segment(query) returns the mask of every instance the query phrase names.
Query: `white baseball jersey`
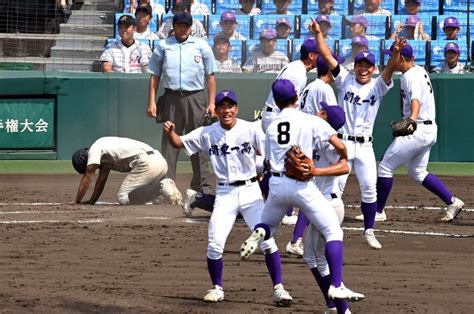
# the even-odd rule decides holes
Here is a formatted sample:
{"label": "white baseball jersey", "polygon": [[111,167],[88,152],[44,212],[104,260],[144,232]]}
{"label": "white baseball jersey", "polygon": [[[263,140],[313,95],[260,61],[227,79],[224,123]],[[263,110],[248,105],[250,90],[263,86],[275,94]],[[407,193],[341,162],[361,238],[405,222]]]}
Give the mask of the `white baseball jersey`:
{"label": "white baseball jersey", "polygon": [[271,55],[267,56],[260,50],[262,49],[256,49],[249,57],[243,67],[243,68],[249,72],[256,73],[276,73],[280,71],[289,61],[287,56],[283,53],[279,51],[274,51]]}
{"label": "white baseball jersey", "polygon": [[321,110],[320,102],[324,101],[329,105],[337,105],[336,97],[333,90],[331,86],[320,79],[316,79],[308,85],[304,89],[301,94],[300,103],[300,110],[311,115],[314,115]]}
{"label": "white baseball jersey", "polygon": [[[339,153],[336,150],[328,141],[321,141],[317,142],[313,152],[313,159],[314,165],[318,168],[326,167],[330,165],[335,164],[339,161],[340,157]],[[319,189],[323,195],[327,195],[333,193],[337,194],[339,197],[343,195],[338,182],[337,176],[317,176],[315,178],[316,184]]]}
{"label": "white baseball jersey", "polygon": [[403,104],[403,117],[407,118],[411,116],[411,100],[416,99],[421,103],[420,112],[417,121],[420,122],[427,120],[431,120],[434,124],[435,116],[435,102],[432,84],[426,70],[420,66],[416,65],[403,74],[400,79],[400,91]]}
{"label": "white baseball jersey", "polygon": [[350,73],[343,67],[339,65],[340,72],[334,80],[338,89],[338,105],[344,109],[346,116],[346,123],[341,129],[345,134],[354,135],[362,135],[371,136],[377,113],[381,103],[382,98],[393,86],[393,81],[387,86],[381,75],[376,78],[371,79],[369,83],[362,85],[356,81],[356,76]]}
{"label": "white baseball jersey", "polygon": [[131,158],[144,153],[154,151],[154,148],[142,142],[128,138],[116,137],[102,137],[95,141],[89,149],[88,156],[87,165],[95,164],[98,165],[103,164],[112,166],[112,170],[123,172],[128,172],[131,168],[129,164]]}
{"label": "white baseball jersey", "polygon": [[239,119],[237,119],[237,123],[232,129],[228,130],[223,129],[218,121],[209,126],[201,127],[181,137],[181,139],[186,149],[187,155],[192,155],[198,152],[208,152],[218,183],[231,183],[242,180],[248,180],[256,176],[256,158],[257,152],[264,155],[264,146],[265,136],[262,130],[254,123]]}
{"label": "white baseball jersey", "polygon": [[227,59],[223,61],[220,61],[216,59],[216,63],[218,68],[218,70],[217,72],[224,73],[242,73],[242,69],[239,64],[235,63],[232,59]]}
{"label": "white baseball jersey", "polygon": [[[298,95],[300,95],[306,85],[307,81],[307,73],[306,68],[304,64],[301,60],[296,60],[286,65],[286,66],[281,69],[275,79],[275,81],[279,79],[284,79],[288,80],[292,82]],[[272,108],[276,112],[281,111],[275,103],[273,96],[272,89],[270,92],[265,103],[266,106]],[[300,99],[297,103],[299,104]]]}
{"label": "white baseball jersey", "polygon": [[134,39],[139,40],[151,40],[149,41],[155,40],[159,40],[159,38],[157,34],[153,32],[148,28],[142,33],[136,32],[134,32]]}
{"label": "white baseball jersey", "polygon": [[152,52],[149,46],[137,40],[129,47],[124,46],[120,39],[108,44],[105,49],[100,58],[101,61],[111,63],[113,72],[136,73],[142,73],[142,67],[148,65]]}
{"label": "white baseball jersey", "polygon": [[462,74],[466,73],[466,71],[464,65],[459,62],[452,68],[450,68],[446,61],[444,61],[440,63],[433,69],[433,72],[438,73],[449,73]]}
{"label": "white baseball jersey", "polygon": [[312,156],[313,150],[317,141],[328,141],[332,135],[336,134],[335,130],[324,120],[316,116],[311,116],[293,108],[285,108],[269,126],[266,133],[265,150],[266,157],[269,161],[273,172],[285,172],[285,160],[287,151],[294,145],[300,146],[302,151],[308,156]]}

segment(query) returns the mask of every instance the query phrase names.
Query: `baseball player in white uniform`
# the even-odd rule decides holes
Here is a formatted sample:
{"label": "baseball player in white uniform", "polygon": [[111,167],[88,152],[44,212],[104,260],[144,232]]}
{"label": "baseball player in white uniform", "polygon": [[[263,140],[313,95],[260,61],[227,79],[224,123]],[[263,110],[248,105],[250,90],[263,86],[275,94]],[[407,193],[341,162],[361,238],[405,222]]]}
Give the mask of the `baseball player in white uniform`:
{"label": "baseball player in white uniform", "polygon": [[402,108],[403,118],[409,118],[416,122],[417,126],[413,134],[405,136],[395,137],[393,141],[385,153],[378,169],[377,192],[378,196],[377,205],[377,212],[386,219],[384,208],[392,187],[394,170],[406,163],[408,167],[408,174],[417,182],[436,195],[447,204],[446,214],[441,220],[447,222],[451,221],[462,211],[464,204],[460,199],[456,198],[436,176],[428,172],[427,167],[431,148],[437,141],[437,126],[435,120],[435,106],[434,93],[429,76],[423,67],[414,64],[413,48],[408,44],[402,47],[397,46],[394,42],[387,53],[394,54],[396,50],[399,50],[398,70],[402,72],[400,83],[400,91],[402,102]]}
{"label": "baseball player in white uniform", "polygon": [[[168,168],[167,162],[159,152],[147,144],[136,140],[120,137],[103,137],[96,140],[90,147],[77,150],[72,157],[72,165],[78,173],[83,174],[74,203],[95,204],[104,189],[110,170],[129,173],[123,181],[117,194],[118,203],[122,205],[133,204],[143,204],[149,201],[157,202],[160,195],[164,196],[169,203],[177,205],[181,203],[181,194],[177,189],[173,180],[164,178]],[[99,169],[99,175],[95,183],[94,190],[89,201],[82,202],[97,169]]]}
{"label": "baseball player in white uniform", "polygon": [[[286,79],[291,81],[295,87],[297,94],[300,95],[307,83],[307,73],[316,67],[316,60],[318,56],[318,48],[315,39],[311,37],[306,38],[301,46],[300,51],[301,55],[300,60],[296,60],[283,67],[277,75],[275,80],[282,79]],[[266,101],[264,111],[262,117],[262,127],[265,133],[269,125],[278,114],[280,110],[274,101],[272,92],[271,90]]]}
{"label": "baseball player in white uniform", "polygon": [[[395,69],[395,63],[392,57],[388,64],[379,77],[372,80],[371,76],[375,69],[375,55],[365,50],[356,56],[355,60],[354,75],[342,67],[332,55],[324,40],[318,24],[313,20],[309,28],[315,33],[320,53],[326,61],[335,78],[336,85],[338,89],[338,105],[343,107],[346,114],[346,122],[337,136],[342,139],[347,148],[350,166],[354,169],[360,186],[361,194],[361,208],[364,219],[364,236],[369,246],[375,249],[381,249],[381,245],[374,235],[374,223],[377,205],[376,187],[377,175],[377,168],[375,156],[372,144],[373,139],[372,133],[377,113],[383,97],[393,86],[392,75]],[[339,182],[344,188],[348,175],[340,177]]]}
{"label": "baseball player in white uniform", "polygon": [[[322,110],[320,103],[323,102],[333,106],[337,106],[336,98],[333,89],[329,84],[333,82],[334,78],[325,61],[322,56],[318,56],[316,64],[318,77],[312,82],[305,87],[301,94],[300,106],[300,110],[311,115],[315,115]],[[296,255],[297,256],[303,256],[304,251],[304,247],[302,243],[304,232],[309,222],[303,212],[299,212],[297,221],[293,233],[291,241],[289,241],[286,247],[287,253]],[[333,54],[340,62],[344,62],[337,55]],[[336,128],[331,125],[335,130],[339,130],[340,126]]]}
{"label": "baseball player in white uniform", "polygon": [[[216,177],[217,184],[215,204],[209,223],[207,256],[208,268],[213,286],[204,297],[204,301],[213,302],[223,301],[224,297],[222,274],[223,270],[223,260],[222,256],[226,240],[239,213],[242,215],[251,231],[259,221],[264,205],[262,195],[257,181],[256,162],[256,155],[264,152],[264,132],[254,123],[237,118],[238,110],[236,94],[228,89],[217,94],[215,101],[216,106],[215,110],[219,120],[211,125],[199,128],[181,137],[174,131],[174,124],[169,121],[165,122],[163,128],[171,144],[176,148],[185,148],[188,156],[199,152],[208,152]],[[288,292],[284,290],[282,283],[280,254],[273,238],[268,238],[259,245],[265,256],[266,263],[274,285],[273,301],[278,305],[287,306],[291,304],[292,299]]]}
{"label": "baseball player in white uniform", "polygon": [[315,185],[315,180],[301,181],[285,176],[285,160],[288,150],[293,146],[299,146],[306,156],[312,156],[313,149],[317,142],[328,142],[333,145],[340,156],[340,162],[325,168],[314,168],[310,175],[316,176],[339,175],[347,172],[347,153],[344,145],[337,137],[336,132],[327,122],[320,118],[306,114],[298,110],[296,104],[298,97],[295,87],[289,80],[283,79],[274,81],[272,87],[273,97],[281,111],[267,129],[265,145],[266,158],[269,160],[272,174],[269,193],[259,224],[256,225],[252,234],[241,246],[241,258],[246,259],[254,252],[258,244],[275,234],[288,206],[296,206],[307,216],[310,221],[324,236],[327,241],[325,248],[330,272],[331,284],[328,290],[328,296],[333,299],[342,299],[359,300],[365,297],[345,287],[342,282],[343,240],[343,233],[336,214],[328,201]]}

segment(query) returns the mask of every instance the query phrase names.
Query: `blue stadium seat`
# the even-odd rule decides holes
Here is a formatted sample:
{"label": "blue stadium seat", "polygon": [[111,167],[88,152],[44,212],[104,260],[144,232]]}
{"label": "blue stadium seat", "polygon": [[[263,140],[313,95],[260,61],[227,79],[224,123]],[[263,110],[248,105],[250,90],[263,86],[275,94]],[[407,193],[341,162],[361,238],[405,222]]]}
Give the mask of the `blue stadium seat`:
{"label": "blue stadium seat", "polygon": [[[425,33],[429,35],[431,38],[433,31],[433,27],[432,22],[435,21],[435,20],[431,14],[418,14],[418,16],[423,25],[423,29]],[[392,34],[400,23],[404,24],[406,20],[410,15],[393,15],[392,18],[391,34]]]}
{"label": "blue stadium seat", "polygon": [[[199,3],[204,4],[207,6],[211,14],[214,14],[214,11],[212,10],[216,9],[214,7],[214,3],[213,5],[214,0],[198,0]],[[201,15],[200,13],[199,15]]]}
{"label": "blue stadium seat", "polygon": [[[256,39],[251,39],[253,40],[247,40],[245,41],[246,49],[246,53],[244,63],[255,49],[259,48],[260,45],[260,41]],[[275,50],[279,51],[283,53],[287,56],[289,56],[288,48],[288,44],[290,41],[283,39],[279,40],[277,40],[277,44],[276,45]]]}
{"label": "blue stadium seat", "polygon": [[227,11],[238,11],[241,7],[239,0],[216,0],[216,10],[215,14],[219,14],[219,15]]}
{"label": "blue stadium seat", "polygon": [[[274,14],[275,10],[275,7],[274,0],[261,0],[261,6],[262,14]],[[292,0],[292,1],[288,9],[288,11],[292,13],[294,15],[298,15],[302,14],[303,0]]]}
{"label": "blue stadium seat", "polygon": [[253,16],[253,39],[258,39],[261,31],[266,28],[276,28],[276,20],[283,17],[288,19],[292,25],[291,31],[289,37],[293,38],[295,34],[295,29],[299,29],[299,25],[296,25],[295,20],[296,22],[295,16],[284,15],[270,14],[264,15],[257,15]]}
{"label": "blue stadium seat", "polygon": [[[291,60],[296,60],[300,59],[300,49],[302,44],[304,40],[304,38],[299,38],[301,39],[294,39],[292,40],[291,51]],[[334,51],[335,49],[335,40],[329,40],[325,42],[331,50]]]}
{"label": "blue stadium seat", "polygon": [[[426,67],[427,65],[427,58],[429,41],[419,40],[409,40],[408,42],[412,47],[414,51],[415,59],[415,63],[421,66]],[[385,40],[384,43],[384,49],[389,49],[393,41],[389,40]],[[389,55],[384,55],[384,65],[386,65],[387,64],[390,57]]]}
{"label": "blue stadium seat", "polygon": [[[390,19],[388,17],[381,15],[364,15],[368,23],[367,32],[366,30],[367,35],[371,35],[376,37],[379,39],[385,39],[387,34],[387,29],[389,29],[389,23]],[[344,38],[351,38],[350,29],[350,24],[348,21],[353,19],[354,15],[346,15],[346,21],[344,21],[345,29],[344,27],[343,32]]]}
{"label": "blue stadium seat", "polygon": [[[349,11],[349,1],[347,0],[335,0],[334,4],[334,8],[337,14],[340,15],[347,15]],[[317,15],[318,13],[318,0],[307,0],[307,7],[305,13],[313,15]]]}
{"label": "blue stadium seat", "polygon": [[443,12],[445,15],[448,14],[458,14],[462,12],[467,12],[468,1],[469,2],[470,1],[470,6],[469,10],[470,12],[474,12],[474,4],[472,0],[445,0],[443,2]]}
{"label": "blue stadium seat", "polygon": [[[422,13],[428,13],[434,15],[440,14],[439,13],[440,0],[423,0],[421,4],[420,11],[419,9],[418,15]],[[402,15],[406,15],[407,13],[405,9],[404,8],[405,4],[405,0],[399,0],[398,5],[398,9],[397,14]]]}
{"label": "blue stadium seat", "polygon": [[[440,15],[437,17],[436,24],[436,30],[437,34],[436,39],[440,40],[445,39],[446,35],[445,35],[443,30],[444,24],[444,20],[449,17],[456,17],[459,22],[460,26],[460,30],[458,33],[458,39],[466,39],[467,31],[467,27],[468,21],[467,14],[463,13],[455,13],[457,14],[445,15]],[[471,28],[471,32],[472,34],[472,30]]]}
{"label": "blue stadium seat", "polygon": [[[444,60],[444,49],[446,44],[454,41],[445,40],[435,40],[430,42],[430,66],[435,66]],[[463,63],[463,64],[467,62],[468,56],[468,44],[464,41],[455,41],[458,45],[460,50],[460,55],[459,62]]]}
{"label": "blue stadium seat", "polygon": [[[151,21],[150,19],[149,27],[152,32],[157,32],[158,28],[158,22],[159,16],[157,15],[153,15]],[[115,16],[115,26],[114,30],[115,38],[119,38],[120,36],[118,32],[118,19],[123,15],[129,15],[135,17],[133,14],[121,13],[116,13]]]}
{"label": "blue stadium seat", "polygon": [[[342,22],[343,16],[331,15],[330,14],[329,19],[331,23],[331,28],[328,35],[334,40],[340,39],[342,35]],[[301,24],[300,30],[300,34],[299,38],[304,38],[311,33],[310,32],[308,28],[312,18],[316,19],[316,16],[309,14],[305,14],[307,15],[301,15],[300,18],[301,19],[300,26]]]}
{"label": "blue stadium seat", "polygon": [[[229,53],[228,58],[233,60],[234,62],[240,64],[238,65],[242,65],[243,57],[243,49],[244,41],[233,40],[230,42],[231,46],[231,50]],[[209,44],[212,48],[214,43],[212,39],[207,41]]]}
{"label": "blue stadium seat", "polygon": [[[237,15],[236,17],[238,25],[236,31],[243,35],[248,39],[251,38],[251,17],[244,15]],[[209,15],[208,20],[208,38],[212,38],[221,31],[220,20],[220,14],[212,14],[214,15]]]}
{"label": "blue stadium seat", "polygon": [[[395,1],[391,0],[382,0],[380,6],[381,9],[385,9],[389,11],[393,14],[395,11]],[[354,14],[359,14],[365,11],[365,0],[354,0]]]}
{"label": "blue stadium seat", "polygon": [[[352,44],[351,46],[352,39],[342,39],[338,41],[338,48],[339,46],[337,53],[338,55],[344,57],[346,60],[349,59],[352,51]],[[377,66],[381,64],[381,41],[379,40],[370,40],[369,43],[369,51],[373,53],[376,59]]]}

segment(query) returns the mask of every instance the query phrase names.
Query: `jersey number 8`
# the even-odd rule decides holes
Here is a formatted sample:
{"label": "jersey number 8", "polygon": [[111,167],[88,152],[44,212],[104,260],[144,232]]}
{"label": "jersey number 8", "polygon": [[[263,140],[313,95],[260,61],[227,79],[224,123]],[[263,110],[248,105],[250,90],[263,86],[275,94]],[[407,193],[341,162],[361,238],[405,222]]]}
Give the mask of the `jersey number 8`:
{"label": "jersey number 8", "polygon": [[289,134],[290,127],[290,123],[287,121],[283,122],[282,122],[277,125],[277,129],[278,133],[277,140],[279,144],[288,144],[290,141],[290,132]]}

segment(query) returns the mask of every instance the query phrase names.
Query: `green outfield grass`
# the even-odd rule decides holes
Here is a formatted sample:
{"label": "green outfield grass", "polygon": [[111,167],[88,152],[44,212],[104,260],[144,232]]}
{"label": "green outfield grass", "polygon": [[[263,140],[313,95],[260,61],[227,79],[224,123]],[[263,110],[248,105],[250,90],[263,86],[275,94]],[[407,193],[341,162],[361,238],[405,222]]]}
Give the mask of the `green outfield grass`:
{"label": "green outfield grass", "polygon": [[[0,174],[34,174],[75,173],[70,161],[65,160],[45,161],[12,160],[11,160],[0,161]],[[440,175],[465,176],[474,176],[474,163],[437,163],[429,163],[429,170],[435,174]],[[190,162],[178,162],[178,173],[191,173],[191,166]],[[406,168],[404,167],[397,170],[397,174],[406,174]]]}

